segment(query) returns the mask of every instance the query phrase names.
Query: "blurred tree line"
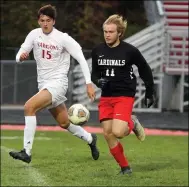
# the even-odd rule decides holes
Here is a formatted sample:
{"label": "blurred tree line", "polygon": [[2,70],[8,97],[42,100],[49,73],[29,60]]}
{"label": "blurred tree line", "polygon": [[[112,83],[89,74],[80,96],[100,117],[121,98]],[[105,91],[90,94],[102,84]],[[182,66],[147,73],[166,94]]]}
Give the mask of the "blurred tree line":
{"label": "blurred tree line", "polygon": [[66,32],[80,43],[81,46],[85,49],[91,49],[98,43],[103,41],[103,37],[102,26],[103,22],[112,14],[118,13],[122,15],[126,18],[128,22],[128,26],[125,37],[128,37],[133,34],[147,26],[147,22],[143,5],[143,1],[100,1],[95,0],[91,1],[80,1],[82,0],[74,1],[65,0],[63,1],[59,0],[49,1],[5,1],[1,0],[1,47],[14,47],[18,48],[23,42],[27,34],[33,29],[39,26],[37,22],[37,12],[40,7],[49,4],[56,6],[58,15],[56,21],[55,27],[63,32]]}

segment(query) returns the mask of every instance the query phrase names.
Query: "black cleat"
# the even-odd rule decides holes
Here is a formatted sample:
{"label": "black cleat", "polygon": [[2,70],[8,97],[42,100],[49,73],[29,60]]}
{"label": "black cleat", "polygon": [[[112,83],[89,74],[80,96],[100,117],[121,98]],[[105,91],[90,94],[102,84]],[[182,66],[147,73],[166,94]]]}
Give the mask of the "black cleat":
{"label": "black cleat", "polygon": [[30,163],[31,161],[31,156],[28,155],[25,151],[25,149],[24,149],[19,152],[17,152],[13,151],[9,152],[9,155],[15,159],[22,160],[23,162]]}
{"label": "black cleat", "polygon": [[122,167],[120,172],[118,173],[122,175],[126,174],[130,176],[132,173],[132,168],[131,170],[130,166],[125,166],[127,167]]}
{"label": "black cleat", "polygon": [[99,157],[99,151],[96,145],[97,143],[97,138],[96,134],[91,134],[91,135],[93,139],[91,144],[87,144],[89,145],[91,149],[91,153],[94,160],[97,160]]}

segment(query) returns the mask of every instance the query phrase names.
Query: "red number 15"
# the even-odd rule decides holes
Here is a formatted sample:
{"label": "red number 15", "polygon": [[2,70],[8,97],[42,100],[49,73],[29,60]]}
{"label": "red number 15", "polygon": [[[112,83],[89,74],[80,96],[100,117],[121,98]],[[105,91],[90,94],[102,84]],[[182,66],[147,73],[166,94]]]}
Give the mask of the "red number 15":
{"label": "red number 15", "polygon": [[42,50],[42,58],[51,59],[52,56],[51,55],[50,51]]}

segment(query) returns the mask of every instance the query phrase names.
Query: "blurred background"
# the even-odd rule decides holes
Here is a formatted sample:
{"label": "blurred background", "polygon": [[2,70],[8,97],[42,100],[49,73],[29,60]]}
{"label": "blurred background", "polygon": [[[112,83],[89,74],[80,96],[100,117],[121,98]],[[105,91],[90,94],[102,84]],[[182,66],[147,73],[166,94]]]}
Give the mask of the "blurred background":
{"label": "blurred background", "polygon": [[[58,0],[50,1],[5,1],[1,0],[1,99],[1,124],[24,124],[24,119],[23,106],[26,101],[37,92],[36,65],[31,52],[29,60],[21,65],[16,64],[15,59],[16,54],[20,46],[29,32],[38,26],[37,19],[37,12],[40,7],[44,5],[49,4],[56,6],[58,14],[55,27],[63,32],[67,32],[71,36],[81,45],[90,68],[91,68],[91,50],[97,44],[103,41],[102,23],[112,14],[121,14],[128,20],[128,27],[125,34],[124,41],[130,43],[139,49],[149,64],[153,71],[157,95],[157,102],[152,108],[146,109],[143,103],[145,88],[143,82],[138,77],[136,100],[135,100],[133,113],[137,115],[146,128],[152,128],[182,130],[188,130],[188,110],[189,106],[188,77],[188,30],[189,24],[188,20],[189,2],[187,1],[125,1],[62,1]],[[98,103],[100,95],[100,89],[96,88],[96,93],[97,97],[95,102],[91,103],[85,92],[85,83],[83,75],[77,61],[71,58],[71,64],[69,74],[69,87],[67,95],[68,99],[66,103],[67,107],[75,103],[81,103],[87,106],[91,113],[91,117],[88,125],[99,126],[98,117]],[[38,121],[38,125],[57,125],[47,110],[43,110],[37,114]],[[137,68],[133,67],[136,75],[138,76]]]}

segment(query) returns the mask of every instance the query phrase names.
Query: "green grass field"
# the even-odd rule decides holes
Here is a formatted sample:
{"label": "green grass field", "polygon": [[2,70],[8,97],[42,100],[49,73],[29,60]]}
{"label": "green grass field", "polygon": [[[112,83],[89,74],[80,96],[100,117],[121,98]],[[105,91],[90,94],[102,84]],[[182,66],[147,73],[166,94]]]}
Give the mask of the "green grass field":
{"label": "green grass field", "polygon": [[31,163],[27,164],[17,160],[13,160],[9,155],[8,152],[13,149],[19,150],[22,148],[23,138],[22,140],[23,131],[15,131],[1,130],[1,186],[188,186],[188,136],[147,136],[145,142],[142,143],[136,139],[135,135],[131,135],[122,140],[126,153],[133,171],[132,176],[122,175],[123,176],[117,175],[120,169],[110,154],[105,141],[102,135],[98,133],[98,144],[101,154],[99,160],[96,161],[92,160],[90,151],[87,144],[83,141],[73,136],[66,132],[37,132],[33,148],[33,158]]}

